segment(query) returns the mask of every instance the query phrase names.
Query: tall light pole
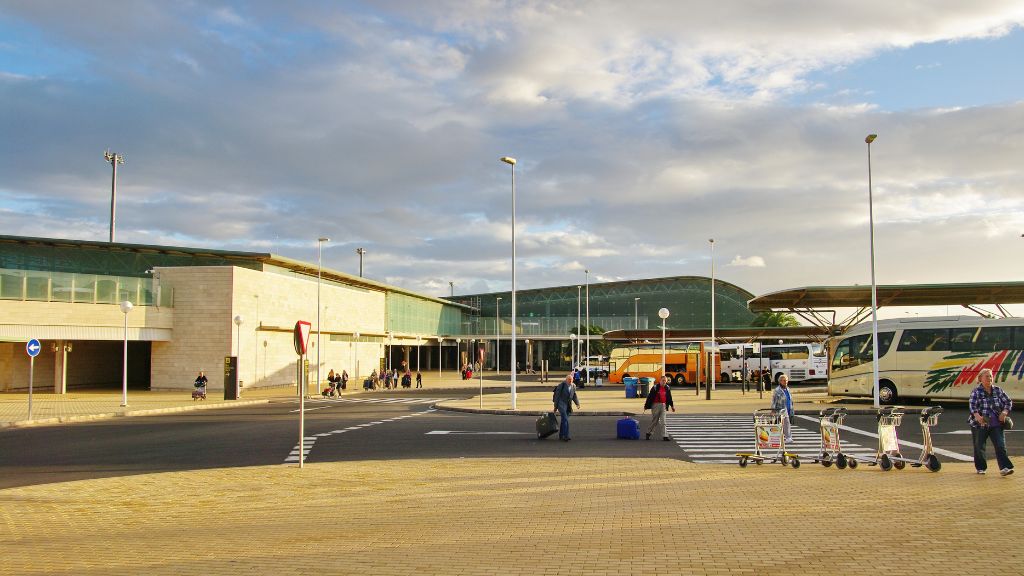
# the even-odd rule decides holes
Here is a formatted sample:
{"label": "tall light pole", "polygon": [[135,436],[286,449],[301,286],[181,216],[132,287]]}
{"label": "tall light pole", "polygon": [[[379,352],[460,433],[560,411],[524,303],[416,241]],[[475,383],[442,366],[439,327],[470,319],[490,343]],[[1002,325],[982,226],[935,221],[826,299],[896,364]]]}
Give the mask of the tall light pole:
{"label": "tall light pole", "polygon": [[438,336],[439,353],[438,366],[439,380],[439,384],[442,377],[442,350],[443,338]]}
{"label": "tall light pole", "polygon": [[571,353],[572,363],[572,367],[575,372],[577,365],[578,367],[576,354],[577,350],[577,343],[578,337],[575,333],[571,333],[570,337],[572,349]]}
{"label": "tall light pole", "polygon": [[667,319],[670,315],[670,311],[666,308],[661,308],[658,313],[658,315],[662,320],[662,373],[663,377],[667,373],[666,358],[666,327]]}
{"label": "tall light pole", "polygon": [[512,277],[511,300],[511,348],[512,352],[511,371],[511,406],[512,410],[516,409],[516,331],[516,253],[515,230],[515,217],[516,213],[515,202],[515,171],[516,159],[511,157],[501,157],[500,160],[512,167],[511,174],[512,206],[512,225],[511,229],[512,237]]}
{"label": "tall light pole", "polygon": [[590,383],[590,373],[589,369],[590,353],[590,327],[589,304],[589,270],[585,268],[586,284],[586,346],[585,369],[585,382]]}
{"label": "tall light pole", "polygon": [[450,296],[453,297],[454,295],[454,283],[453,281],[449,281],[450,289]]}
{"label": "tall light pole", "polygon": [[111,199],[110,218],[109,243],[113,243],[115,240],[116,191],[117,171],[117,165],[124,164],[124,157],[116,153],[111,153],[108,149],[104,154],[105,160],[112,165]]}
{"label": "tall light pole", "polygon": [[130,301],[126,300],[120,303],[120,308],[124,316],[124,321],[123,360],[122,389],[122,407],[127,407],[127,373],[128,365],[127,360],[128,350],[127,327],[127,319],[128,315],[132,310],[134,306]]}
{"label": "tall light pole", "polygon": [[321,237],[317,238],[318,256],[317,296],[317,367],[316,371],[317,379],[317,390],[320,390],[321,380],[320,370],[321,360],[321,288],[322,266],[322,243],[331,241],[326,237]]}
{"label": "tall light pole", "polygon": [[[233,317],[233,322],[236,326],[236,383],[239,379],[241,366],[240,357],[240,328],[245,319],[240,314]],[[236,398],[240,397],[240,390],[236,388]]]}
{"label": "tall light pole", "polygon": [[710,400],[711,392],[716,387],[718,372],[716,365],[714,361],[715,357],[716,342],[715,337],[715,281],[714,238],[709,239],[711,251],[711,348],[711,358],[709,363],[711,375],[711,382],[706,391],[706,398]]}
{"label": "tall light pole", "polygon": [[500,303],[503,298],[498,296],[496,299],[496,326],[495,330],[496,338],[495,352],[496,360],[496,376],[500,371]]}
{"label": "tall light pole", "polygon": [[582,285],[577,285],[578,292],[577,303],[577,332],[575,359],[574,369],[581,365],[581,351],[580,347],[582,344],[582,322],[581,318],[582,310]]}
{"label": "tall light pole", "polygon": [[876,409],[880,407],[879,395],[878,344],[877,307],[875,268],[874,236],[873,221],[873,204],[871,162],[871,143],[877,138],[877,134],[870,134],[864,139],[867,146],[868,170],[869,198],[869,217],[870,251],[871,288],[872,322],[872,349],[873,379],[873,404]]}
{"label": "tall light pole", "polygon": [[355,372],[355,376],[354,377],[358,379],[359,375],[359,368],[358,343],[361,336],[359,332],[354,332],[353,336],[354,338],[354,342],[353,349],[354,359],[353,363]]}
{"label": "tall light pole", "polygon": [[635,297],[634,300],[635,307],[634,312],[635,318],[634,329],[638,331],[638,303],[640,299],[639,297]]}
{"label": "tall light pole", "polygon": [[356,252],[359,256],[359,276],[363,278],[363,258],[367,251],[363,248],[356,248]]}

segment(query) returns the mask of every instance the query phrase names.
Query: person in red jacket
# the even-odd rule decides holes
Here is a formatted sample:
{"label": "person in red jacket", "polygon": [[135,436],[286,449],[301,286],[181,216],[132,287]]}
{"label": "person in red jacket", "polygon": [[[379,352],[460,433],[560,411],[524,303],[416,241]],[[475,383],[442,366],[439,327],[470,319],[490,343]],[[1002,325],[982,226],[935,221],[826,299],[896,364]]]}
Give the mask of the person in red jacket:
{"label": "person in red jacket", "polygon": [[649,393],[646,399],[644,408],[652,411],[652,420],[646,434],[646,439],[650,440],[653,432],[657,426],[664,441],[671,440],[667,432],[665,414],[667,409],[675,410],[671,392],[668,382],[669,380],[667,376],[663,376],[660,380]]}

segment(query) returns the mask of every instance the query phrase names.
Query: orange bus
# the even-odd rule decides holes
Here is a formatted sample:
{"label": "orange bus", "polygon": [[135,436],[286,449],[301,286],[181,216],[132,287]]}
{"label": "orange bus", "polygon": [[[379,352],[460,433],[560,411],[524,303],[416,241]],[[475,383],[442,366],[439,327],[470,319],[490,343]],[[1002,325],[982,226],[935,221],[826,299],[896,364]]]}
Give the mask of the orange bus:
{"label": "orange bus", "polygon": [[[639,344],[614,348],[609,355],[609,382],[621,384],[624,377],[650,377],[656,379],[662,377],[662,348],[660,344]],[[665,369],[664,373],[668,375],[675,386],[696,383],[700,373],[699,382],[708,382],[707,371],[701,359],[707,357],[703,343],[699,342],[671,343],[666,344]],[[720,358],[715,356],[716,374],[720,373]]]}

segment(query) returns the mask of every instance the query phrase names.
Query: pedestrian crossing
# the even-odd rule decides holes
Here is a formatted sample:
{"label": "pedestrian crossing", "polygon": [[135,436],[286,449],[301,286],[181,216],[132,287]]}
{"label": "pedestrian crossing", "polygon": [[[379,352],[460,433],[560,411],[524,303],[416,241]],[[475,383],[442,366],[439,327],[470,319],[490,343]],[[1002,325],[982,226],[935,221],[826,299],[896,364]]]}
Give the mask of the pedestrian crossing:
{"label": "pedestrian crossing", "polygon": [[[666,428],[675,443],[682,448],[690,460],[696,463],[737,463],[736,453],[753,451],[754,445],[753,421],[750,415],[710,415],[668,414],[666,418]],[[794,423],[791,428],[794,442],[787,442],[787,451],[800,455],[802,459],[809,461],[821,454],[821,443],[819,429],[807,429]],[[870,458],[875,455],[875,448],[867,447],[843,440],[842,449],[844,454]]]}
{"label": "pedestrian crossing", "polygon": [[[433,398],[411,397],[349,397],[329,398],[316,398],[307,400],[306,404],[321,404],[325,405],[343,403],[392,404],[427,405],[450,400],[452,398]],[[291,402],[299,402],[295,400]]]}
{"label": "pedestrian crossing", "polygon": [[402,420],[407,418],[411,418],[435,412],[434,407],[426,410],[393,417],[388,419],[373,421],[344,428],[306,436],[302,440],[301,445],[297,444],[285,459],[283,464],[294,464],[300,461],[305,462],[318,439],[364,429],[374,426]]}

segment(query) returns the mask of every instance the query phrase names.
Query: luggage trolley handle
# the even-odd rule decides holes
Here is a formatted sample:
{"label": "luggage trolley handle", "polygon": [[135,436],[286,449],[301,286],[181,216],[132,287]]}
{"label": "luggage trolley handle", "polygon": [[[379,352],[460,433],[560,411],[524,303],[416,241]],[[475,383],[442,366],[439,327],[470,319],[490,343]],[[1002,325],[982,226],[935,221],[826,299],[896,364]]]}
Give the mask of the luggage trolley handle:
{"label": "luggage trolley handle", "polygon": [[831,407],[823,409],[819,412],[819,416],[823,421],[827,421],[834,424],[841,424],[843,420],[848,414],[848,410],[844,407]]}
{"label": "luggage trolley handle", "polygon": [[937,425],[939,416],[943,411],[942,406],[934,406],[922,410],[920,416],[921,425],[926,425],[930,427]]}
{"label": "luggage trolley handle", "polygon": [[901,425],[903,415],[905,414],[903,406],[892,406],[878,409],[877,418],[880,426],[897,426]]}
{"label": "luggage trolley handle", "polygon": [[758,409],[753,412],[753,420],[756,425],[778,425],[781,421],[781,414],[777,411],[774,410],[770,409]]}

